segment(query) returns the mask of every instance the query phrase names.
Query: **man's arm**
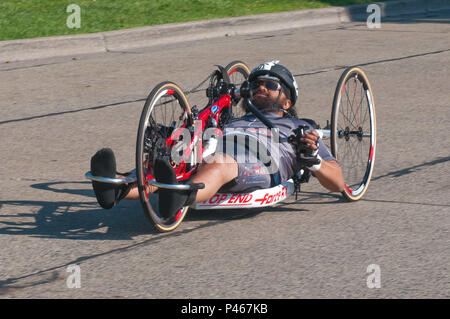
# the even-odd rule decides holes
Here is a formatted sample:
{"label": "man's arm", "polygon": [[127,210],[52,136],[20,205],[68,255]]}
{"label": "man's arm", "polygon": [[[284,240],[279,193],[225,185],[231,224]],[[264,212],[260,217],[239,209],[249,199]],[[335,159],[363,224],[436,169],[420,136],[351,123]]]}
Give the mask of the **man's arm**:
{"label": "man's arm", "polygon": [[343,192],[345,185],[342,173],[342,169],[336,161],[332,160],[333,161],[322,161],[322,164],[319,170],[312,173],[318,180],[322,186],[333,192]]}
{"label": "man's arm", "polygon": [[[338,163],[334,160],[330,161],[325,161],[323,159],[319,169],[312,172],[313,176],[317,178],[322,186],[333,192],[343,192],[345,185],[343,177],[342,170]],[[306,143],[308,147],[315,151],[318,147],[317,142],[319,138],[319,134],[313,130],[306,132],[300,140]]]}

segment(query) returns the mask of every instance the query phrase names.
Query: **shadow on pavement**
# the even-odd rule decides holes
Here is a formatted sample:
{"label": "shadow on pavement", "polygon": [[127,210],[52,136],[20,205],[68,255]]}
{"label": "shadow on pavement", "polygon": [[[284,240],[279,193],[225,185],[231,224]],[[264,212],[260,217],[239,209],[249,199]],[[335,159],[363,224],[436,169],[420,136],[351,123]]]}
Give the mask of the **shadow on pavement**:
{"label": "shadow on pavement", "polygon": [[[102,209],[95,200],[95,196],[90,186],[91,182],[76,182],[64,181],[33,184],[31,188],[66,194],[84,196],[90,198],[85,201],[32,201],[12,200],[0,201],[0,234],[13,235],[23,235],[40,238],[50,238],[84,240],[131,240],[134,236],[152,234],[156,235],[162,234],[155,229],[143,212],[140,202],[124,200],[113,209],[107,210]],[[254,217],[267,210],[234,210],[200,211],[190,210],[184,221],[210,221],[205,224],[199,225],[195,229],[207,227],[234,220]],[[20,207],[21,212],[14,214],[7,214],[8,208],[12,207]],[[75,188],[74,185],[86,186],[87,188]],[[180,230],[171,234],[180,234]],[[65,187],[69,185],[73,188]]]}
{"label": "shadow on pavement", "polygon": [[[128,206],[124,212],[124,208],[116,208],[109,210],[104,210],[100,208],[95,201],[84,201],[80,202],[66,201],[0,201],[0,234],[15,235],[23,235],[41,238],[75,239],[80,240],[125,240],[130,239],[134,236],[148,233],[151,226],[140,210],[140,206]],[[10,206],[20,207],[22,212],[15,214],[5,214]]]}
{"label": "shadow on pavement", "polygon": [[[30,185],[36,189],[50,191],[56,193],[63,193],[88,197],[89,201],[19,201],[15,200],[7,201],[0,201],[0,234],[15,235],[25,235],[33,237],[86,240],[130,240],[135,236],[147,234],[160,234],[153,226],[144,214],[139,201],[129,201],[125,200],[111,210],[106,210],[99,208],[89,182],[51,182]],[[295,194],[289,199],[275,206],[258,209],[234,210],[198,210],[190,209],[184,221],[208,221],[193,228],[183,229],[181,225],[180,230],[166,235],[174,234],[179,235],[193,230],[241,219],[253,218],[264,212],[276,212],[309,211],[304,208],[300,209],[292,205],[334,204],[347,202],[341,194],[325,192],[308,192],[302,191],[297,201],[295,199]],[[414,173],[425,168],[449,162],[450,156],[436,158],[436,159],[373,177],[372,182],[388,177],[397,178]],[[16,214],[6,214],[9,205],[19,207],[24,211]],[[65,188],[57,188],[62,186],[75,184],[89,187],[85,189]],[[383,203],[383,199],[373,199],[369,201],[379,201]],[[448,205],[436,203],[431,205],[448,206]]]}

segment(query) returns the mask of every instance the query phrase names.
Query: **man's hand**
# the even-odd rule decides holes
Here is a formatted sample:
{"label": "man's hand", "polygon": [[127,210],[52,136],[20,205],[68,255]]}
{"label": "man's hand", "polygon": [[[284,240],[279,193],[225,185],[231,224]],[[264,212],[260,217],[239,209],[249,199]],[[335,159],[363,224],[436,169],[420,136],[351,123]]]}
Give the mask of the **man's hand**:
{"label": "man's hand", "polygon": [[318,144],[319,134],[314,130],[309,130],[311,131],[307,131],[301,138],[300,141],[306,143],[308,147],[314,151],[318,150]]}
{"label": "man's hand", "polygon": [[300,139],[301,142],[305,144],[309,151],[304,154],[301,154],[301,158],[304,162],[306,166],[309,170],[314,172],[320,169],[322,163],[322,159],[318,153],[319,145],[318,141],[320,136],[315,130],[310,130],[305,133]]}
{"label": "man's hand", "polygon": [[[319,151],[319,136],[318,132],[314,130],[304,132],[305,127],[299,125],[299,129],[294,130],[295,135],[290,135],[291,143],[296,147],[297,155],[303,167],[307,167],[318,180],[322,186],[333,192],[342,192],[345,186],[345,184],[340,166],[335,160],[327,161],[323,161],[318,153]],[[303,133],[300,138],[298,136]],[[300,148],[301,152],[298,152]],[[298,145],[300,143],[303,145]],[[306,155],[305,151],[306,148]]]}

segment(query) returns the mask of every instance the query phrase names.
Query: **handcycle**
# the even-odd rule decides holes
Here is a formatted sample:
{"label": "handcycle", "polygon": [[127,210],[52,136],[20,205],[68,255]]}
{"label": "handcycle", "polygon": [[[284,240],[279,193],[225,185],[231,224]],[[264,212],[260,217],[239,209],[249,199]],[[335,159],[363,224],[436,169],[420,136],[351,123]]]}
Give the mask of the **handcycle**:
{"label": "handcycle", "polygon": [[[203,159],[214,153],[223,129],[232,119],[242,117],[245,113],[239,105],[242,83],[249,77],[250,69],[243,61],[233,61],[224,67],[218,66],[197,88],[203,83],[210,81],[206,91],[207,103],[201,110],[195,105],[191,107],[186,95],[195,91],[184,92],[182,88],[173,82],[167,81],[159,83],[149,94],[144,104],[139,123],[136,146],[136,174],[118,178],[105,178],[86,173],[88,179],[95,181],[118,184],[129,183],[137,183],[141,205],[146,215],[159,231],[165,232],[173,230],[180,225],[187,213],[189,207],[183,207],[173,219],[162,218],[158,211],[158,192],[148,192],[149,187],[163,188],[177,190],[188,190],[193,187],[202,188],[201,184],[179,184],[175,185],[158,183],[154,177],[153,167],[156,159],[161,158],[168,160],[174,168],[178,181],[185,181],[194,175]],[[331,119],[323,129],[310,119],[304,119],[312,124],[323,140],[329,139],[332,154],[339,162],[343,172],[345,185],[342,195],[349,201],[356,201],[362,198],[368,189],[374,166],[376,147],[376,122],[374,98],[368,78],[362,69],[356,66],[344,70],[337,84],[332,105]],[[300,184],[308,182],[311,172],[303,166],[291,179],[267,189],[259,189],[243,193],[217,193],[208,200],[191,206],[196,210],[261,208],[274,205],[284,200],[300,189]],[[279,138],[279,142],[290,142],[300,154],[303,150],[296,142],[307,127],[299,127],[293,136]],[[269,128],[276,129],[273,125],[251,102],[248,97],[247,102],[250,111]],[[211,132],[205,137],[205,131]]]}

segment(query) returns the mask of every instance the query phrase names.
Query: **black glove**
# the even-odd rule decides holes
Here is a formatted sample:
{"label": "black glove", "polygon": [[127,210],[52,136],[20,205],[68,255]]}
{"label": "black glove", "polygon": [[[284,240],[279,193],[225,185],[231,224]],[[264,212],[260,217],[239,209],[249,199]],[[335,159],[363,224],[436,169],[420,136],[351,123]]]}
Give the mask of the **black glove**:
{"label": "black glove", "polygon": [[[313,150],[309,148],[308,147],[306,152],[304,152],[300,153],[300,160],[303,165],[311,171],[316,172],[314,171],[318,171],[321,167],[322,161],[322,159],[318,153],[319,149]],[[317,146],[319,146],[318,144],[317,142]]]}
{"label": "black glove", "polygon": [[315,151],[305,143],[300,140],[309,128],[306,126],[301,125],[293,131],[296,135],[291,135],[288,140],[293,146],[296,152],[297,158],[298,161],[303,168],[307,168],[311,171],[317,171],[321,168],[322,159],[318,153],[318,148],[319,146],[318,141],[316,142],[317,148]]}

